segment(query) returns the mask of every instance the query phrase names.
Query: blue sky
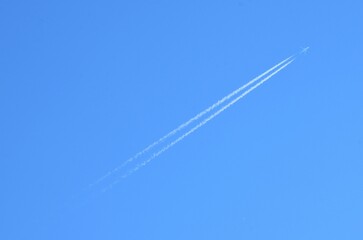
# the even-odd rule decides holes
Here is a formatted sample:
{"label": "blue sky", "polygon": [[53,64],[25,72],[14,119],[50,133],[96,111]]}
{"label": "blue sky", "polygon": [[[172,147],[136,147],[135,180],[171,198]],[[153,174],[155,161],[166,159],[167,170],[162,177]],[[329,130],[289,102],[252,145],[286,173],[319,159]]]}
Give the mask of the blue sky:
{"label": "blue sky", "polygon": [[[0,107],[1,111],[0,128],[1,190],[0,239],[294,239],[362,239],[363,165],[363,76],[361,63],[363,35],[362,21],[363,5],[361,1],[160,1],[5,1],[0,2]],[[297,60],[269,81],[199,130],[105,193],[100,191],[84,194],[85,187],[169,131],[270,67],[307,46],[311,47],[308,54],[299,56]]]}

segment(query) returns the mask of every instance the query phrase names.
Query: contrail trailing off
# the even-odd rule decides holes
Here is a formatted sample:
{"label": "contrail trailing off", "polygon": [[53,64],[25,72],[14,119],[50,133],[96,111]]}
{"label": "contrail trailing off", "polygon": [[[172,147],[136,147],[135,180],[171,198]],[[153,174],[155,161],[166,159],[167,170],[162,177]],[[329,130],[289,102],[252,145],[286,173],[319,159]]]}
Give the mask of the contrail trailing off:
{"label": "contrail trailing off", "polygon": [[139,164],[109,186],[106,190],[110,188],[114,185],[118,183],[123,178],[125,178],[132,174],[141,168],[149,163],[154,159],[160,155],[191,134],[223,112],[258,87],[264,83],[291,63],[296,59],[291,57],[286,60],[284,60],[284,62],[288,61],[280,67],[269,75],[244,92],[240,95],[227,104],[204,120],[187,132],[172,142],[170,143],[160,150],[152,155],[152,156],[143,162]]}
{"label": "contrail trailing off", "polygon": [[180,125],[179,126],[162,137],[145,148],[141,151],[137,153],[132,157],[123,162],[123,163],[100,178],[94,183],[89,186],[90,187],[96,185],[120,170],[129,163],[135,160],[158,145],[177,133],[183,129],[199,119],[203,116],[222,104],[226,101],[238,94],[245,89],[260,79],[274,70],[287,62],[297,55],[292,55],[269,69],[242,86],[237,89],[221,99],[212,105]]}

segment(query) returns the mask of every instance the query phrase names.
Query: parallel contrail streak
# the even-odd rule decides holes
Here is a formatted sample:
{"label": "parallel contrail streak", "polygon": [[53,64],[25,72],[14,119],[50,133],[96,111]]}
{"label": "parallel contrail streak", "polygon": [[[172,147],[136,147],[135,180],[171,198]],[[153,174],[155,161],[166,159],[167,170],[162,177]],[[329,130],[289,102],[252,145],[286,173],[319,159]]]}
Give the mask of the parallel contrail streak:
{"label": "parallel contrail streak", "polygon": [[269,69],[242,86],[226,96],[219,100],[215,103],[209,107],[188,120],[180,125],[176,128],[159,139],[151,144],[141,151],[137,153],[132,157],[127,160],[117,167],[98,179],[95,183],[90,185],[90,187],[97,184],[101,182],[108,177],[117,172],[129,163],[135,160],[142,155],[161,143],[168,138],[174,135],[178,132],[197,120],[217,107],[237,94],[272,71],[288,61],[296,55],[292,55]]}
{"label": "parallel contrail streak", "polygon": [[[155,153],[149,158],[143,162],[139,164],[134,168],[120,178],[125,178],[132,174],[147,164],[160,155],[191,134],[197,130],[208,122],[213,119],[241,99],[268,80],[273,76],[283,69],[295,60],[296,59],[292,59],[279,68],[269,75],[244,92],[229,103],[214,113],[187,132],[174,141],[170,143],[159,151]],[[119,179],[114,182],[110,187],[119,182],[122,179]]]}

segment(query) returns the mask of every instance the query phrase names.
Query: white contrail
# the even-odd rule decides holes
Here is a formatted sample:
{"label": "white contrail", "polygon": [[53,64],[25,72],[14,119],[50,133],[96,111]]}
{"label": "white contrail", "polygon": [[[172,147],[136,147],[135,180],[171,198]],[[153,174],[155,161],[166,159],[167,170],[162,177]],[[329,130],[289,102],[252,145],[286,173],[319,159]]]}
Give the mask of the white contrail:
{"label": "white contrail", "polygon": [[244,92],[229,103],[227,104],[217,111],[201,122],[193,128],[181,136],[177,139],[170,143],[159,151],[155,153],[149,158],[143,162],[139,164],[134,168],[128,172],[119,179],[117,180],[112,184],[111,184],[109,188],[118,183],[121,179],[121,178],[125,178],[132,174],[144,166],[176,144],[182,140],[186,137],[194,132],[211,120],[233,105],[234,104],[241,99],[268,80],[273,76],[283,69],[295,60],[296,59],[292,59],[279,68],[269,75],[262,80],[257,83],[249,89]]}
{"label": "white contrail", "polygon": [[90,187],[99,183],[111,175],[117,172],[129,163],[135,160],[142,155],[161,143],[168,138],[174,135],[178,132],[191,124],[199,119],[203,116],[211,111],[240,92],[272,71],[288,61],[296,55],[292,55],[269,69],[242,86],[226,96],[219,100],[215,103],[209,107],[188,120],[180,125],[176,128],[159,139],[151,144],[141,151],[137,153],[132,157],[127,160],[117,167],[98,179],[95,183],[90,185]]}

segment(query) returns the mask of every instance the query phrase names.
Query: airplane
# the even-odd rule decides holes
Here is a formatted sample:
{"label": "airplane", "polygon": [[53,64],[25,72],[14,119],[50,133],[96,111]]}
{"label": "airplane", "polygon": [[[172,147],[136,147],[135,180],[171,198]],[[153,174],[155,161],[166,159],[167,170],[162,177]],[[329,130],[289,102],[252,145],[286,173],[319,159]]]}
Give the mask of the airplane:
{"label": "airplane", "polygon": [[301,53],[305,53],[306,54],[310,47],[306,47],[302,49],[304,50],[301,51]]}

